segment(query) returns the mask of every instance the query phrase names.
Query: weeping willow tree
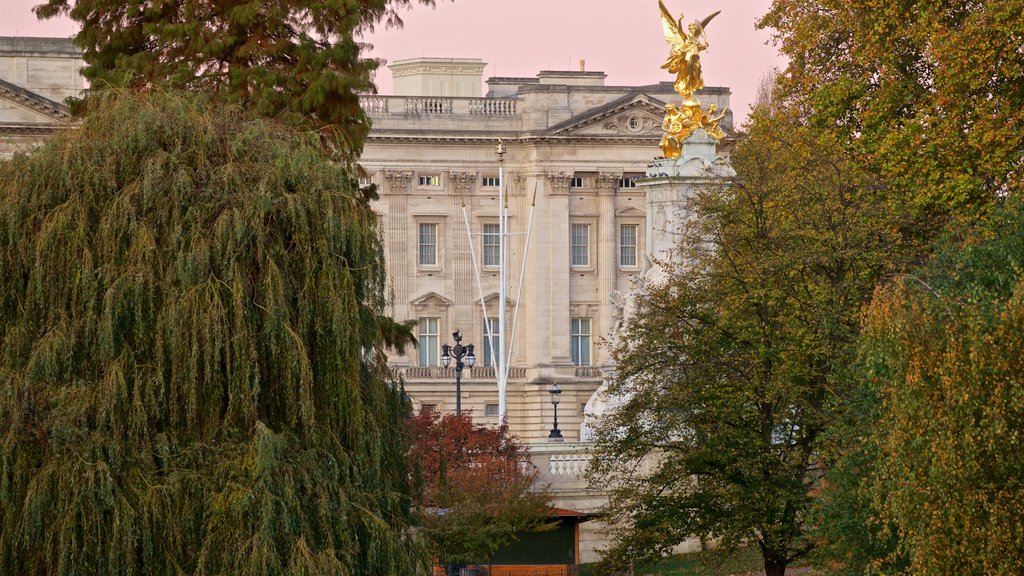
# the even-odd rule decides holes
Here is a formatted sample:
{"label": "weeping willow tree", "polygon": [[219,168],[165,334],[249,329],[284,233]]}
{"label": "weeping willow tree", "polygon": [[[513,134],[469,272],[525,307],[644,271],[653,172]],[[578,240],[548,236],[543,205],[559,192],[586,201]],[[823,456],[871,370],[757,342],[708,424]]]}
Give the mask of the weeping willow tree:
{"label": "weeping willow tree", "polygon": [[384,265],[376,218],[346,166],[326,161],[319,137],[210,105],[205,97],[155,92],[136,96],[109,92],[95,98],[83,124],[28,154],[0,164],[0,573],[24,575],[403,575],[415,572],[421,557],[408,532],[409,512],[402,420],[408,411],[402,393],[391,383],[383,355],[384,334],[394,326],[383,319]]}

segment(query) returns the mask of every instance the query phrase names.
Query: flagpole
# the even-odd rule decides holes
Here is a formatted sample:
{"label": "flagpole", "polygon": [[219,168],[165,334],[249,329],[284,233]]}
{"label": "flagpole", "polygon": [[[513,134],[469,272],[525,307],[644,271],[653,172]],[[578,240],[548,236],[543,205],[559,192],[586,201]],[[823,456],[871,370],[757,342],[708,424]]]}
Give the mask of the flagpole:
{"label": "flagpole", "polygon": [[499,263],[500,267],[499,280],[499,316],[498,353],[497,357],[498,363],[496,371],[498,391],[498,415],[500,423],[505,421],[507,408],[506,394],[507,386],[507,374],[506,365],[508,361],[505,345],[507,300],[506,287],[507,281],[508,251],[507,208],[503,172],[503,165],[506,148],[500,138],[496,148],[499,165],[499,228],[500,252]]}

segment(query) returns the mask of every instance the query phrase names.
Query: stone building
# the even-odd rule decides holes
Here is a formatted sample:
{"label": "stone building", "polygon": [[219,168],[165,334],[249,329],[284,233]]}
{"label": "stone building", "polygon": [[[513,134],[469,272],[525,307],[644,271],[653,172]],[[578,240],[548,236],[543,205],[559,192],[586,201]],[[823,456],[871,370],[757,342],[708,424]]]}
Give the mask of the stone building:
{"label": "stone building", "polygon": [[[454,370],[439,367],[439,349],[457,328],[477,349],[477,365],[462,372],[462,406],[480,420],[497,422],[497,389],[480,300],[482,294],[495,333],[499,302],[497,243],[499,167],[494,148],[500,138],[507,147],[503,166],[511,232],[506,335],[512,338],[507,412],[511,429],[527,441],[545,441],[554,420],[548,387],[556,383],[562,391],[558,412],[559,426],[567,442],[578,440],[584,407],[603,380],[601,366],[610,359],[603,342],[621,313],[608,299],[613,291],[626,292],[643,266],[647,244],[658,225],[643,189],[635,184],[657,154],[665,103],[678,98],[670,82],[638,87],[606,86],[603,72],[579,71],[543,71],[531,78],[489,78],[487,97],[462,96],[468,76],[480,85],[483,64],[480,60],[415,58],[394,63],[396,96],[364,96],[363,103],[374,123],[360,163],[377,186],[396,320],[416,320],[420,349],[391,360],[405,376],[407,391],[419,406],[444,411],[455,410]],[[700,92],[701,101],[727,109],[730,93],[727,88],[707,88]],[[526,234],[534,201],[533,225],[527,255]],[[475,284],[474,254],[482,285]]]}
{"label": "stone building", "polygon": [[67,38],[0,37],[0,159],[8,157],[17,151],[27,149],[40,143],[55,131],[67,128],[71,119],[69,111],[64,102],[66,98],[80,95],[84,87],[83,79],[79,72],[82,66],[81,53]]}
{"label": "stone building", "polygon": [[[392,63],[396,95],[363,97],[363,105],[374,123],[361,160],[366,180],[377,184],[394,317],[416,322],[421,346],[407,355],[392,357],[418,409],[454,410],[455,402],[454,372],[440,367],[440,348],[457,328],[476,346],[477,365],[463,373],[462,406],[473,411],[477,421],[497,423],[497,391],[491,346],[486,343],[481,294],[493,332],[497,329],[499,298],[497,252],[499,166],[494,150],[500,139],[507,148],[502,166],[511,233],[507,309],[512,342],[507,408],[511,430],[530,444],[531,455],[555,495],[555,506],[592,513],[604,502],[603,492],[590,488],[582,476],[589,458],[588,443],[580,439],[584,409],[606,377],[610,359],[603,341],[621,319],[622,309],[608,298],[615,292],[627,293],[634,278],[644,272],[644,255],[672,242],[676,208],[688,189],[682,174],[661,174],[652,162],[657,154],[665,103],[679,99],[669,82],[646,86],[607,86],[602,72],[580,71],[541,71],[535,77],[487,79],[487,94],[481,98],[482,60],[416,58]],[[0,159],[39,143],[56,131],[71,126],[64,99],[82,93],[81,56],[69,40],[45,38],[0,38]],[[577,563],[597,560],[596,550],[606,543],[605,527],[598,520],[580,525]],[[548,389],[554,383],[562,390],[557,417],[565,442],[548,442],[554,414]],[[698,92],[703,103],[728,109],[730,90],[710,87]],[[526,233],[533,210],[533,224],[528,246]],[[731,133],[731,116],[722,125]],[[712,162],[711,150],[702,161]]]}

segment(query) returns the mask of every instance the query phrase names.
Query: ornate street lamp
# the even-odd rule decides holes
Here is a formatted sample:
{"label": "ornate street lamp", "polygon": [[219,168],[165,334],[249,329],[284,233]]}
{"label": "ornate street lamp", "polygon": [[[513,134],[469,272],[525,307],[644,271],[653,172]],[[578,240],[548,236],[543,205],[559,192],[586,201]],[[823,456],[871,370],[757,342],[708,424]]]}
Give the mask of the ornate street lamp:
{"label": "ornate street lamp", "polygon": [[[461,373],[464,365],[472,368],[475,363],[474,344],[469,344],[463,347],[461,343],[462,337],[461,332],[457,330],[452,335],[456,343],[454,346],[450,346],[446,343],[442,347],[441,361],[444,367],[448,368],[454,356],[456,363],[455,368],[456,376],[456,414],[461,416]],[[462,361],[465,357],[465,363]]]}
{"label": "ornate street lamp", "polygon": [[549,434],[548,439],[559,441],[563,439],[563,437],[558,427],[557,414],[557,407],[559,403],[561,391],[557,384],[552,384],[548,390],[551,397],[551,402],[554,409],[554,418],[553,427]]}

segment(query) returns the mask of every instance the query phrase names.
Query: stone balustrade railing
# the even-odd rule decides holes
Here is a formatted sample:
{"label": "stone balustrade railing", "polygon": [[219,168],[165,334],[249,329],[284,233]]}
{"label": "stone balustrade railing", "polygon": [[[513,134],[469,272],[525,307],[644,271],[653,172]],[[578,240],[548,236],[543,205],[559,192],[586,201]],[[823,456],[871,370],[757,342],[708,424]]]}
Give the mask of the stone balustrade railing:
{"label": "stone balustrade railing", "polygon": [[[406,380],[443,379],[455,379],[455,368],[433,367],[407,367],[397,369]],[[495,367],[479,366],[471,369],[467,368],[463,371],[463,380],[495,380]],[[510,367],[509,374],[509,380],[526,380],[526,368]]]}
{"label": "stone balustrade railing", "polygon": [[581,476],[585,473],[589,460],[589,456],[581,453],[573,453],[569,454],[553,454],[549,456],[549,473],[553,476],[572,476],[577,477]]}
{"label": "stone balustrade railing", "polygon": [[575,370],[576,377],[583,378],[587,378],[602,377],[602,373],[600,367],[577,367]]}
{"label": "stone balustrade railing", "polygon": [[559,485],[567,482],[575,484],[583,478],[590,460],[590,450],[594,444],[582,442],[538,442],[528,445],[534,463],[540,470],[545,480],[551,483],[553,488],[557,489]]}
{"label": "stone balustrade railing", "polygon": [[517,112],[517,101],[512,99],[482,98],[392,96],[370,95],[360,97],[361,106],[370,117],[377,117],[393,115],[408,116],[423,116],[465,115],[486,116],[514,116]]}

